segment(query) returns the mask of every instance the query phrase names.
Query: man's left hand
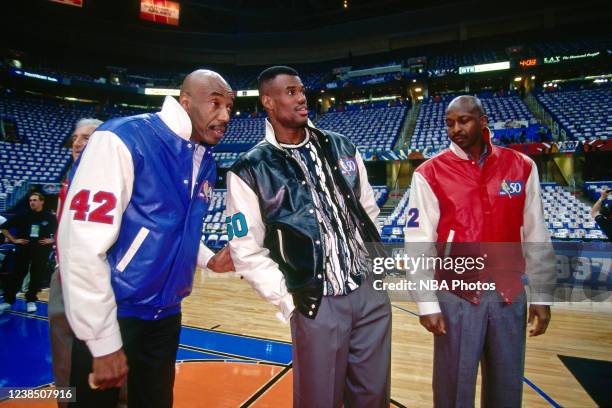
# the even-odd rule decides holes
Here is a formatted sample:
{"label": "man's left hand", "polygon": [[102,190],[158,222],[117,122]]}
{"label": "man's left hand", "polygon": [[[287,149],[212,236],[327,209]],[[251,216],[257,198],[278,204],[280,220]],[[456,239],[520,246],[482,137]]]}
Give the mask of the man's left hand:
{"label": "man's left hand", "polygon": [[551,318],[550,306],[546,305],[537,305],[533,304],[529,306],[528,323],[530,327],[529,330],[529,337],[534,337],[545,333]]}
{"label": "man's left hand", "polygon": [[226,246],[211,258],[208,263],[207,267],[214,272],[221,273],[227,272],[231,272],[235,271],[235,269],[228,246]]}
{"label": "man's left hand", "polygon": [[40,239],[38,242],[43,245],[50,245],[54,243],[55,242],[53,238],[43,238],[45,239]]}

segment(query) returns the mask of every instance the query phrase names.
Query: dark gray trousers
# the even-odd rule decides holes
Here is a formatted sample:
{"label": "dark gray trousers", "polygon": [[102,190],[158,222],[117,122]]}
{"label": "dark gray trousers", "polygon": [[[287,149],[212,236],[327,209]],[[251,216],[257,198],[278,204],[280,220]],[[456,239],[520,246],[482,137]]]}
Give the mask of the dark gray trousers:
{"label": "dark gray trousers", "polygon": [[446,326],[446,335],[434,337],[434,371],[433,378],[434,404],[436,408],[457,407],[473,407],[479,362],[481,363],[482,387],[481,406],[494,408],[521,407],[525,354],[526,326],[526,298],[524,292],[518,295],[512,304],[506,304],[496,291],[486,291],[479,305],[475,305],[449,292],[443,291],[437,293]]}
{"label": "dark gray trousers", "polygon": [[366,279],[360,288],[346,296],[324,296],[315,320],[305,317],[296,310],[291,317],[291,326],[293,349],[293,407],[323,408],[348,407],[388,408],[390,403],[391,324],[391,307],[387,293],[374,290],[370,279]]}

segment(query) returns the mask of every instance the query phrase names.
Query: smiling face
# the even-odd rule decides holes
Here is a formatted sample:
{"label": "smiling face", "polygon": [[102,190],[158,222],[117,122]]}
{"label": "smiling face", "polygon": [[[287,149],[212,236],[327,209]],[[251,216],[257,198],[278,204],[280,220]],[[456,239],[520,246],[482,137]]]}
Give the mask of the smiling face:
{"label": "smiling face", "polygon": [[265,88],[265,93],[261,96],[262,103],[266,109],[269,115],[271,120],[286,128],[294,129],[299,128],[303,128],[307,125],[308,117],[308,111],[304,85],[299,77],[292,75],[282,74],[267,82]]}
{"label": "smiling face", "polygon": [[205,74],[191,79],[188,85],[182,93],[180,98],[180,102],[190,118],[192,123],[192,132],[191,139],[195,142],[203,142],[210,145],[215,145],[219,143],[224,136],[233,105],[233,92],[227,83],[218,74],[212,75]]}

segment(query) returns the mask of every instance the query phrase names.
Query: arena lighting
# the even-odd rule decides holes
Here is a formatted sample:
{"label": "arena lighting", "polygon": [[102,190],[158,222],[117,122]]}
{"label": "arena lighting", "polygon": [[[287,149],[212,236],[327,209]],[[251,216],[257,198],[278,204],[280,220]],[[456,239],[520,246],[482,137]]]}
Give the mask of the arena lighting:
{"label": "arena lighting", "polygon": [[520,82],[522,79],[522,77],[515,77],[514,80],[516,82]]}
{"label": "arena lighting", "polygon": [[421,95],[417,97],[417,100],[423,100],[424,97]]}
{"label": "arena lighting", "polygon": [[501,62],[467,66],[459,67],[459,74],[466,74],[486,72],[493,71],[510,69],[510,61],[505,61]]}
{"label": "arena lighting", "polygon": [[324,101],[322,99],[318,99],[318,102],[322,103]]}
{"label": "arena lighting", "polygon": [[239,116],[240,116],[240,111],[236,111],[236,115]]}
{"label": "arena lighting", "polygon": [[259,94],[258,90],[239,90],[235,92],[235,96],[238,97],[255,97],[259,96]]}
{"label": "arena lighting", "polygon": [[413,91],[417,92],[421,92],[422,90],[422,88],[418,87],[413,89],[415,90]]}
{"label": "arena lighting", "polygon": [[535,80],[537,78],[535,76],[531,76],[531,80]]}
{"label": "arena lighting", "polygon": [[335,101],[335,97],[331,97],[331,99],[330,97],[331,101]]}
{"label": "arena lighting", "polygon": [[145,92],[144,90],[145,95],[167,96],[178,96],[180,95],[180,91],[179,89],[159,88],[145,88]]}

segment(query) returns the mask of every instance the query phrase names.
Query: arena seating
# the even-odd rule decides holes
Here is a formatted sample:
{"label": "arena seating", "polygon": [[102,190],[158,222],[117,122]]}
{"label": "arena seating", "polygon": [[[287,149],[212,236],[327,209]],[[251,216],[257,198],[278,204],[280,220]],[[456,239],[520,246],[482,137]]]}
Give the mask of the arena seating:
{"label": "arena seating", "polygon": [[607,139],[612,137],[612,86],[598,89],[588,89],[539,93],[535,95],[537,99],[566,133],[568,140],[588,141],[599,139]]}
{"label": "arena seating", "polygon": [[[422,103],[410,144],[410,149],[422,151],[438,151],[448,146],[449,142],[445,122],[445,111],[450,101],[455,95],[442,97],[437,103],[433,98],[429,98]],[[491,124],[495,122],[524,121],[528,123],[527,127],[508,129],[501,129],[499,133],[515,138],[524,131],[526,140],[533,139],[538,128],[535,118],[528,108],[518,95],[496,96],[487,94],[479,95]]]}
{"label": "arena seating", "polygon": [[[586,239],[593,240],[603,240],[605,236],[590,215],[590,206],[580,201],[563,187],[553,183],[542,183],[542,198],[546,225],[549,230],[552,239],[567,240],[567,239],[582,240]],[[384,242],[404,242],[404,229],[407,222],[407,209],[410,190],[407,190],[393,212],[384,222],[381,235]]]}
{"label": "arena seating", "polygon": [[562,187],[548,183],[544,183],[542,190],[542,197],[544,208],[545,220],[551,233],[551,238],[564,239],[605,239],[605,236],[594,221],[590,214],[591,206],[580,201],[573,195]]}
{"label": "arena seating", "polygon": [[21,142],[15,143],[0,141],[0,211],[8,211],[27,191],[28,183],[58,183],[71,160],[70,149],[63,147],[64,143],[70,136],[76,121],[84,117],[95,117],[106,118],[131,115],[143,112],[142,110],[121,106],[108,105],[98,109],[94,104],[79,103],[25,96],[4,94],[0,98],[0,115],[2,119],[13,123],[17,138]]}
{"label": "arena seating", "polygon": [[399,135],[405,119],[408,109],[406,106],[383,107],[377,107],[364,109],[357,106],[355,108],[351,107],[344,111],[329,112],[321,116],[316,124],[318,127],[340,133],[350,138],[358,147],[380,149],[392,149]]}

